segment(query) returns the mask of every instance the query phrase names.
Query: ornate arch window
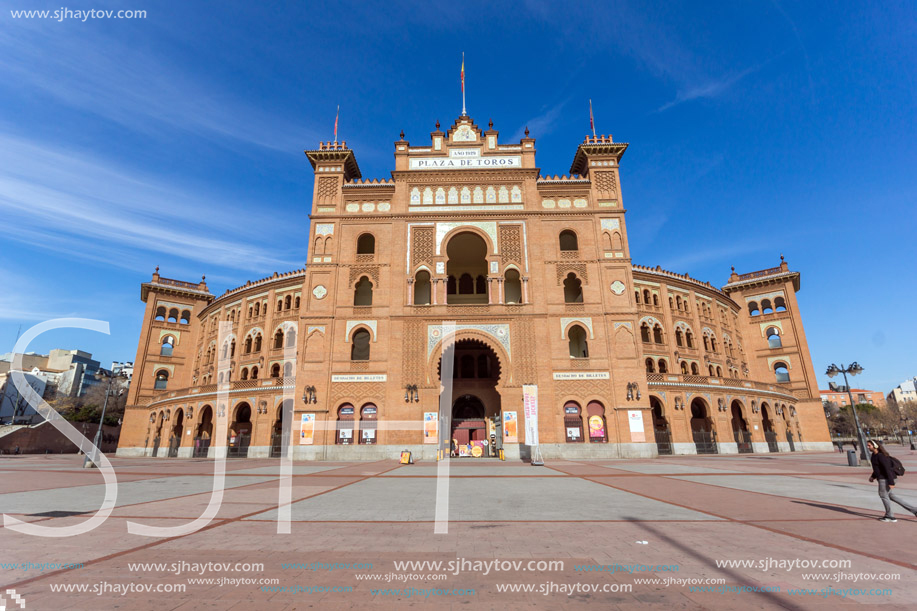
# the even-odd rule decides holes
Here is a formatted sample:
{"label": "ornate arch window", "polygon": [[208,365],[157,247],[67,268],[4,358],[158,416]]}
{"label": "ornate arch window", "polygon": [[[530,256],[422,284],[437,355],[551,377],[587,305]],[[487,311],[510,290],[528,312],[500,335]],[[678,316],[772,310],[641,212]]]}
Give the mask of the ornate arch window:
{"label": "ornate arch window", "polygon": [[568,343],[569,353],[572,358],[589,358],[588,345],[586,332],[581,325],[573,325],[568,332]]}

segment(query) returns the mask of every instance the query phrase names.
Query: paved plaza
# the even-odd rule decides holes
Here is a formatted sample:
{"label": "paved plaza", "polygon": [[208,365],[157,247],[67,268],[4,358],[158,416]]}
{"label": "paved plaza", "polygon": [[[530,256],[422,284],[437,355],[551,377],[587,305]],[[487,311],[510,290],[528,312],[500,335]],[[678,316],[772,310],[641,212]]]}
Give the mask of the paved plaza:
{"label": "paved plaza", "polygon": [[[385,608],[566,608],[595,605],[605,608],[711,609],[799,609],[881,605],[885,608],[912,608],[917,590],[917,519],[897,507],[898,523],[879,523],[882,507],[866,467],[847,467],[845,454],[825,453],[666,458],[619,461],[549,461],[543,468],[517,462],[451,460],[448,484],[448,533],[436,535],[437,463],[294,463],[292,480],[291,533],[278,535],[280,466],[277,460],[228,460],[224,497],[215,518],[198,532],[161,539],[128,534],[127,522],[176,527],[202,515],[210,499],[214,463],[209,460],[113,459],[118,480],[117,505],[108,520],[92,532],[72,537],[40,538],[0,528],[0,579],[3,591],[14,590],[29,609],[345,609],[370,606]],[[78,456],[5,456],[0,459],[0,510],[18,519],[54,528],[83,522],[101,505],[105,489],[100,472],[82,469]],[[917,506],[917,453],[891,446],[908,469],[895,491]],[[407,561],[445,564],[395,565]],[[7,592],[7,609],[18,608]]]}

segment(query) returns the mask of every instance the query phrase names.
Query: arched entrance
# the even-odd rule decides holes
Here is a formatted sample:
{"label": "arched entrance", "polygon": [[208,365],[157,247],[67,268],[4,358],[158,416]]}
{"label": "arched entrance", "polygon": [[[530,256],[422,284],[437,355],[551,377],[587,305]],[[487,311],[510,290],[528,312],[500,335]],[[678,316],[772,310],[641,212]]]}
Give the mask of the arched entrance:
{"label": "arched entrance", "polygon": [[360,421],[360,434],[359,443],[365,445],[373,445],[377,443],[377,406],[372,403],[367,403],[362,407],[360,412],[361,416]]}
{"label": "arched entrance", "polygon": [[353,444],[354,421],[354,406],[349,403],[345,403],[338,408],[338,413],[336,427],[335,443],[341,445],[349,445]]}
{"label": "arched entrance", "polygon": [[271,433],[271,444],[270,457],[274,458],[282,456],[283,450],[284,445],[283,431],[283,421],[285,409],[292,408],[292,401],[288,400],[280,404],[277,409],[276,416]]}
{"label": "arched entrance", "polygon": [[655,439],[657,447],[657,451],[659,455],[673,455],[673,448],[671,438],[671,434],[668,422],[664,416],[663,405],[660,399],[654,396],[650,396],[650,402],[652,413]]}
{"label": "arched entrance", "polygon": [[246,402],[242,402],[235,409],[235,415],[228,434],[227,444],[228,448],[227,457],[247,457],[252,432],[251,411],[250,405]]}
{"label": "arched entrance", "polygon": [[587,410],[589,434],[589,441],[592,443],[603,443],[607,442],[607,426],[605,418],[605,409],[603,404],[597,401],[591,401],[587,406]]}
{"label": "arched entrance", "polygon": [[[453,375],[451,440],[454,440],[454,455],[478,457],[495,455],[497,449],[502,447],[501,397],[498,385],[501,374],[500,362],[495,351],[482,340],[466,338],[458,340],[455,344]],[[441,374],[442,359],[437,374]]]}
{"label": "arched entrance", "polygon": [[176,411],[173,417],[174,424],[172,428],[169,443],[169,449],[168,456],[173,458],[178,456],[178,450],[181,443],[182,437],[184,430],[183,422],[184,414],[183,410],[179,407]]}
{"label": "arched entrance", "polygon": [[691,404],[691,425],[692,433],[696,448],[697,454],[717,454],[715,434],[712,423],[706,403],[701,398],[695,398]]}
{"label": "arched entrance", "polygon": [[200,422],[197,428],[196,434],[194,442],[193,457],[207,457],[213,431],[213,412],[211,407],[207,405],[200,410]]}
{"label": "arched entrance", "polygon": [[449,241],[446,247],[447,261],[447,304],[485,304],[489,303],[487,278],[488,272],[486,257],[488,250],[485,240],[473,232],[466,231],[454,235]]}
{"label": "arched entrance", "polygon": [[770,409],[767,403],[762,403],[761,409],[762,419],[762,424],[766,441],[768,445],[769,452],[779,452],[779,447],[777,441],[777,434],[773,422],[770,417]]}
{"label": "arched entrance", "polygon": [[157,417],[157,421],[154,435],[153,444],[152,456],[156,458],[161,442],[162,429],[164,420],[164,414],[161,410]]}
{"label": "arched entrance", "polygon": [[580,405],[574,401],[568,401],[564,406],[564,415],[565,435],[567,443],[580,443],[584,441],[583,428],[583,423]]}
{"label": "arched entrance", "polygon": [[751,433],[748,429],[747,423],[742,414],[742,408],[741,404],[738,400],[734,400],[731,405],[732,423],[732,429],[739,453],[752,453]]}

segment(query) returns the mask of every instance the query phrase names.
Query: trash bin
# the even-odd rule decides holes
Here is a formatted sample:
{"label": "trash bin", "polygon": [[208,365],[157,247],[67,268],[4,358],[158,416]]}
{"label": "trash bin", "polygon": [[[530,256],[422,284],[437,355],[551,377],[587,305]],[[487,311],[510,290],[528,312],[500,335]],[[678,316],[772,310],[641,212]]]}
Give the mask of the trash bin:
{"label": "trash bin", "polygon": [[848,466],[859,466],[859,461],[856,454],[856,451],[852,450],[848,450],[847,452]]}

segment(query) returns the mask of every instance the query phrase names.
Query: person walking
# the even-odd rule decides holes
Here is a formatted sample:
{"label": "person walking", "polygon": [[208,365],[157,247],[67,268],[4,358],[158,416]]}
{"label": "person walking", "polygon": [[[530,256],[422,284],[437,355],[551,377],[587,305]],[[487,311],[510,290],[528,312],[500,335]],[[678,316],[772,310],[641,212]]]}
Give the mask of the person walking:
{"label": "person walking", "polygon": [[892,491],[894,487],[896,476],[891,458],[884,446],[880,442],[869,440],[866,445],[871,454],[871,462],[873,471],[869,479],[870,483],[878,479],[878,493],[883,503],[885,510],[885,515],[878,521],[887,522],[897,522],[892,511],[891,501],[895,502],[917,517],[917,510],[895,495]]}

